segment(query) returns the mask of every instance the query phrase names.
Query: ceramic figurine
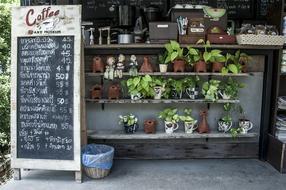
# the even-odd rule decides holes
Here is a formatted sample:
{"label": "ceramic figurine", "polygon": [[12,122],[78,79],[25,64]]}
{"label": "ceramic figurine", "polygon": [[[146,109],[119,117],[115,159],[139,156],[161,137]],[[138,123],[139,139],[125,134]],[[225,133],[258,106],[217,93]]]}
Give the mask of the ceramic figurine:
{"label": "ceramic figurine", "polygon": [[145,55],[143,63],[140,69],[140,72],[153,72],[153,69],[148,57],[146,56]]}
{"label": "ceramic figurine", "polygon": [[91,95],[91,99],[101,99],[102,97],[103,89],[102,85],[97,85],[99,84],[92,86],[92,88],[90,90]]}
{"label": "ceramic figurine", "polygon": [[123,73],[125,66],[124,67],[125,56],[122,54],[120,54],[118,58],[118,62],[116,66],[115,75],[115,77],[121,78],[123,77]]}
{"label": "ceramic figurine", "polygon": [[119,99],[120,95],[120,88],[119,84],[113,84],[109,86],[108,91],[108,98],[111,99]]}
{"label": "ceramic figurine", "polygon": [[130,66],[129,71],[130,76],[137,76],[138,74],[138,66],[137,59],[135,55],[131,55],[130,60],[131,61],[129,65]]}
{"label": "ceramic figurine", "polygon": [[102,73],[104,72],[104,63],[103,63],[101,58],[97,56],[93,58],[92,68],[92,72],[95,73],[99,72]]}
{"label": "ceramic figurine", "polygon": [[206,111],[202,111],[200,112],[201,120],[199,124],[199,125],[198,129],[197,129],[200,134],[205,133],[209,133],[210,131],[207,120],[207,111],[205,110]]}
{"label": "ceramic figurine", "polygon": [[114,78],[115,61],[115,58],[113,57],[109,57],[107,58],[107,62],[106,69],[104,74],[104,78],[107,79],[113,80]]}

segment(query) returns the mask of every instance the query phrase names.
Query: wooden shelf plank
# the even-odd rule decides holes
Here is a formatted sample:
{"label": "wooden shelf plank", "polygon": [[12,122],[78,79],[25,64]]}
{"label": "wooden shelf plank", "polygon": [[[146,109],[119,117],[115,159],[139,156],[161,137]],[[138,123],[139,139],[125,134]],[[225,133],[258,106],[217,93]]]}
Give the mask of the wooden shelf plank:
{"label": "wooden shelf plank", "polygon": [[[164,44],[147,44],[141,43],[143,44],[138,43],[136,44],[115,44],[107,45],[105,44],[101,45],[97,45],[87,46],[84,48],[88,50],[92,49],[96,50],[103,49],[107,49],[105,50],[112,49],[159,49],[164,48]],[[259,45],[244,45],[232,44],[228,44],[218,45],[214,44],[210,47],[212,48],[223,49],[268,49],[266,50],[273,49],[281,49],[284,47],[282,46],[277,46],[271,45],[267,46]],[[204,47],[203,45],[189,44],[182,44],[181,47],[186,47],[190,45],[195,48],[203,49]]]}
{"label": "wooden shelf plank", "polygon": [[[255,74],[253,73],[243,73],[235,74],[227,73],[229,74],[215,73],[209,73],[211,72],[204,73],[186,72],[168,72],[164,73],[158,72],[154,72],[150,73],[139,73],[137,74],[141,76],[143,75],[160,76],[213,76],[230,77],[245,77],[252,76]],[[96,77],[103,76],[103,73],[97,73],[87,72],[85,73],[86,77]],[[123,75],[124,76],[130,76],[128,72],[124,72]]]}
{"label": "wooden shelf plank", "polygon": [[[214,132],[207,134],[201,134],[197,133],[189,134],[181,132],[176,132],[172,134],[167,134],[163,132],[159,132],[155,134],[146,134],[142,132],[137,132],[134,134],[126,134],[122,131],[118,131],[112,132],[108,131],[104,132],[100,132],[96,133],[95,131],[89,131],[88,133],[88,137],[94,139],[115,139],[122,140],[143,139],[192,139],[213,138],[232,138],[231,134],[229,133],[224,133]],[[249,133],[245,134],[239,134],[237,138],[251,138],[258,137],[258,133]]]}
{"label": "wooden shelf plank", "polygon": [[221,99],[216,101],[211,101],[203,99],[194,99],[196,100],[188,99],[160,99],[162,100],[148,99],[135,100],[127,99],[120,99],[116,100],[112,99],[111,100],[107,99],[86,99],[86,102],[99,103],[105,103],[122,104],[131,103],[135,104],[139,104],[158,103],[167,103],[165,104],[174,103],[223,103],[221,104],[228,103],[238,103],[241,101],[237,100],[225,100]]}

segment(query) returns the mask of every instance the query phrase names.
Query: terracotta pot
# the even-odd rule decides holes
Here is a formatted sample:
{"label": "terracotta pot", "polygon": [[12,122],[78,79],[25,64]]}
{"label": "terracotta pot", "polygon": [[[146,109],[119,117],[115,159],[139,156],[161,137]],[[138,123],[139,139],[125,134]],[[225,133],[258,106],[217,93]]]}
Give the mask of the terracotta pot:
{"label": "terracotta pot", "polygon": [[157,121],[152,119],[147,119],[149,120],[145,120],[144,123],[144,132],[148,134],[152,134],[156,133],[156,131]]}
{"label": "terracotta pot", "polygon": [[186,65],[185,60],[181,59],[176,59],[175,61],[174,59],[173,65],[174,63],[173,68],[174,72],[185,72]]}
{"label": "terracotta pot", "polygon": [[196,72],[200,73],[201,72],[207,72],[207,65],[204,61],[200,60],[201,61],[196,62],[194,67],[195,71]]}
{"label": "terracotta pot", "polygon": [[212,72],[215,73],[220,73],[222,69],[224,66],[224,64],[220,62],[213,62],[212,65]]}
{"label": "terracotta pot", "polygon": [[205,110],[206,111],[201,111],[200,114],[201,118],[198,129],[197,130],[200,134],[205,133],[209,133],[210,131],[207,120],[207,111]]}
{"label": "terracotta pot", "polygon": [[101,85],[94,85],[90,90],[91,95],[91,99],[101,99],[102,97],[103,89]]}
{"label": "terracotta pot", "polygon": [[114,85],[110,85],[108,91],[108,98],[111,99],[119,99],[120,95],[120,86],[117,84],[112,84]]}
{"label": "terracotta pot", "polygon": [[146,56],[145,55],[143,63],[140,69],[140,72],[153,72],[153,69],[151,63],[149,62],[149,58]]}
{"label": "terracotta pot", "polygon": [[93,59],[92,68],[92,72],[95,73],[99,72],[103,73],[104,71],[104,63],[103,63],[101,58],[97,56],[98,57],[94,57]]}

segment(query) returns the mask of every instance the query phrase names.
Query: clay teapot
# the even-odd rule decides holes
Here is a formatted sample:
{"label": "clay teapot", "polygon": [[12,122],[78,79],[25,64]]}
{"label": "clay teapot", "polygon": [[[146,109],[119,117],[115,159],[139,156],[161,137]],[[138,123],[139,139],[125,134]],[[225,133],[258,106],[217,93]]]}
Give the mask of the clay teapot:
{"label": "clay teapot", "polygon": [[101,58],[97,56],[93,58],[92,67],[92,72],[95,73],[99,72],[102,73],[104,72],[104,63],[103,63]]}
{"label": "clay teapot", "polygon": [[146,56],[145,55],[143,63],[140,69],[140,72],[153,72],[153,69],[148,57]]}
{"label": "clay teapot", "polygon": [[108,98],[111,99],[119,99],[120,95],[120,88],[119,84],[113,84],[109,86],[108,93]]}
{"label": "clay teapot", "polygon": [[207,110],[203,110],[205,111],[201,111],[200,114],[201,118],[198,129],[197,128],[198,133],[209,133],[210,131],[207,120]]}
{"label": "clay teapot", "polygon": [[102,86],[97,84],[97,85],[92,86],[91,90],[90,88],[91,98],[94,99],[101,99],[102,98],[102,94],[103,90]]}

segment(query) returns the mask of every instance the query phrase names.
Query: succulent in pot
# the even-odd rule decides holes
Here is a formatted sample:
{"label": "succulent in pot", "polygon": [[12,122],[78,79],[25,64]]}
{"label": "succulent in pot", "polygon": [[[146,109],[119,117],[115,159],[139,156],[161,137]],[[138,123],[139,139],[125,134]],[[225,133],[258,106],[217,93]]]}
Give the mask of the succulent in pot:
{"label": "succulent in pot", "polygon": [[195,124],[197,124],[197,120],[195,120],[192,116],[192,109],[184,109],[184,115],[182,116],[180,116],[180,120],[184,122],[185,129],[185,133],[193,133],[198,127],[199,126]]}
{"label": "succulent in pot", "polygon": [[126,114],[128,115],[122,115],[124,116],[120,115],[119,118],[119,123],[122,124],[123,124],[124,128],[126,133],[131,134],[135,133],[137,130],[139,126],[138,125],[138,119],[135,115],[131,114]]}
{"label": "succulent in pot", "polygon": [[171,40],[170,43],[165,44],[165,48],[167,52],[167,57],[166,55],[165,63],[167,63],[171,62],[174,64],[173,67],[174,72],[185,72],[186,62],[184,54],[183,56],[184,50],[184,49],[180,47],[180,45],[178,42]]}
{"label": "succulent in pot", "polygon": [[219,88],[221,81],[212,79],[213,80],[211,80],[207,82],[203,83],[202,89],[202,93],[204,96],[206,100],[208,100],[215,101],[219,99]]}
{"label": "succulent in pot", "polygon": [[178,121],[179,123],[180,118],[177,112],[177,109],[168,108],[159,113],[159,118],[164,120],[165,126],[165,131],[167,134],[171,134],[176,130],[179,128]]}
{"label": "succulent in pot", "polygon": [[239,89],[244,88],[245,84],[239,82],[235,80],[230,77],[229,77],[227,81],[226,82],[222,82],[219,88],[220,88],[219,93],[223,100],[224,99],[228,100],[231,99],[236,99],[238,97]]}
{"label": "succulent in pot", "polygon": [[231,128],[233,124],[232,118],[231,115],[232,104],[228,103],[224,105],[224,110],[226,113],[226,115],[221,118],[218,122],[218,131],[220,132],[224,132],[224,133],[228,132]]}
{"label": "succulent in pot", "polygon": [[193,76],[195,77],[187,77],[183,79],[183,83],[186,94],[188,95],[190,99],[197,99],[199,94],[198,81],[199,83],[200,79],[198,76]]}
{"label": "succulent in pot", "polygon": [[159,65],[159,69],[161,73],[163,73],[167,72],[168,68],[168,66],[169,62],[166,63],[165,61],[168,54],[166,50],[164,53],[165,54],[160,54],[158,57]]}

